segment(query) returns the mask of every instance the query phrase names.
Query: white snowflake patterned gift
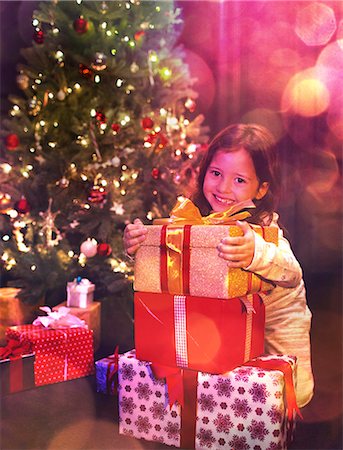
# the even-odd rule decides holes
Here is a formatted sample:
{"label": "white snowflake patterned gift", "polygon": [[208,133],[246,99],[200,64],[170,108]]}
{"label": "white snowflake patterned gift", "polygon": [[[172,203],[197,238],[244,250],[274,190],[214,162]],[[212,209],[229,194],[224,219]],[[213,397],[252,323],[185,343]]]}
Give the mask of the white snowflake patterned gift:
{"label": "white snowflake patterned gift", "polygon": [[157,367],[148,362],[136,360],[133,350],[119,356],[119,430],[121,434],[183,448],[208,449],[262,450],[287,449],[287,444],[291,435],[293,419],[297,410],[295,400],[293,380],[296,367],[296,358],[285,356],[267,356],[258,358],[223,375],[215,375],[187,370],[177,369],[173,372],[166,372],[166,379],[160,377],[164,370],[163,366]]}
{"label": "white snowflake patterned gift", "polygon": [[93,300],[95,285],[91,283],[88,279],[79,277],[70,282],[67,283],[67,307],[71,307],[86,308]]}

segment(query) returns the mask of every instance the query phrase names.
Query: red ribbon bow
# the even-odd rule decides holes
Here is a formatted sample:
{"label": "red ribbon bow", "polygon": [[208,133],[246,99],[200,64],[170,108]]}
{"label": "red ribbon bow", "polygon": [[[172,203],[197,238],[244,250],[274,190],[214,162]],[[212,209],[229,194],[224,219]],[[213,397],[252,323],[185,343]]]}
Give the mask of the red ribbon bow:
{"label": "red ribbon bow", "polygon": [[24,354],[30,353],[31,349],[31,344],[28,342],[21,342],[17,340],[13,339],[8,339],[7,345],[4,347],[0,347],[0,359],[5,359],[9,358],[11,359],[15,359]]}
{"label": "red ribbon bow", "polygon": [[119,357],[119,346],[117,345],[114,351],[114,354],[108,357],[108,358],[111,362],[108,364],[106,376],[106,385],[107,393],[110,394],[111,392],[111,386],[114,380],[117,373],[118,373]]}

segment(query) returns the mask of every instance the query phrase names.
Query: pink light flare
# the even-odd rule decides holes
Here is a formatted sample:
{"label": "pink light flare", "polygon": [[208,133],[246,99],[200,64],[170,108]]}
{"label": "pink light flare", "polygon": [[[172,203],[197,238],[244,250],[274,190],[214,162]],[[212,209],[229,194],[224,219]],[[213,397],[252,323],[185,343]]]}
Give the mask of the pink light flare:
{"label": "pink light flare", "polygon": [[306,117],[315,117],[327,110],[330,102],[330,93],[319,72],[315,67],[313,67],[297,73],[289,80],[289,81],[283,93],[281,101],[281,110],[285,113],[297,114]]}
{"label": "pink light flare", "polygon": [[334,11],[327,5],[320,3],[314,2],[299,10],[296,17],[295,32],[304,43],[309,46],[320,46],[328,43],[336,30],[337,25]]}

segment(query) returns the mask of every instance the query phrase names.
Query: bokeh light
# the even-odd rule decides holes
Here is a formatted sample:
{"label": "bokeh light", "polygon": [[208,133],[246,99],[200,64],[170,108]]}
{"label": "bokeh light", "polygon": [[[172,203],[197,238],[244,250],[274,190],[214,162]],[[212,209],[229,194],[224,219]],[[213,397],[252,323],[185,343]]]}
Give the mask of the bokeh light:
{"label": "bokeh light", "polygon": [[304,7],[298,11],[296,18],[295,31],[299,38],[308,46],[318,46],[327,44],[336,30],[336,21],[334,11],[328,6],[324,4],[315,2]]}
{"label": "bokeh light", "polygon": [[330,94],[325,84],[321,79],[319,71],[315,68],[311,68],[297,73],[291,78],[284,91],[281,101],[281,108],[283,112],[286,112],[300,115],[306,117],[312,117],[317,116],[327,110],[330,100]]}

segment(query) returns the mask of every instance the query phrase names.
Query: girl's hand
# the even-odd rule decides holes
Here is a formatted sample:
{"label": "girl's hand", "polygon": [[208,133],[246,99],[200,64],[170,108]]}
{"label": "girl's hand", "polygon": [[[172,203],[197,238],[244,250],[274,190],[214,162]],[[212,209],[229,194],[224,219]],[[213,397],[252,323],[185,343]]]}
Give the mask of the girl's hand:
{"label": "girl's hand", "polygon": [[140,219],[136,218],[133,223],[129,224],[125,227],[123,239],[124,248],[126,253],[131,256],[134,255],[145,239],[148,230],[143,224]]}
{"label": "girl's hand", "polygon": [[249,266],[252,262],[254,254],[255,246],[255,241],[254,234],[251,228],[247,222],[236,221],[237,225],[240,226],[243,231],[243,236],[231,237],[230,236],[223,238],[221,242],[218,246],[219,256],[220,257],[227,261],[228,267],[237,268],[245,268]]}

